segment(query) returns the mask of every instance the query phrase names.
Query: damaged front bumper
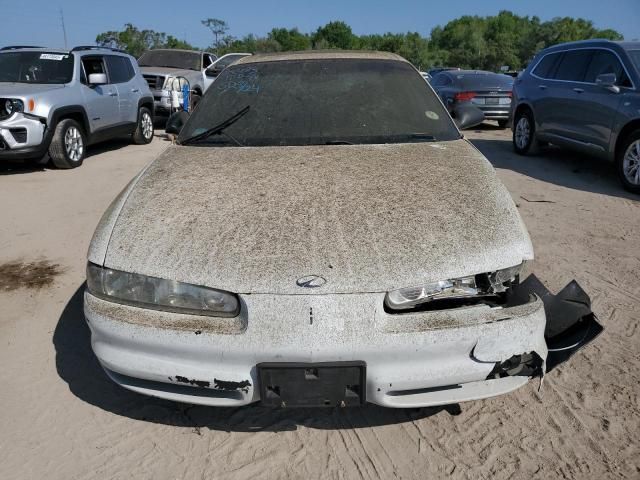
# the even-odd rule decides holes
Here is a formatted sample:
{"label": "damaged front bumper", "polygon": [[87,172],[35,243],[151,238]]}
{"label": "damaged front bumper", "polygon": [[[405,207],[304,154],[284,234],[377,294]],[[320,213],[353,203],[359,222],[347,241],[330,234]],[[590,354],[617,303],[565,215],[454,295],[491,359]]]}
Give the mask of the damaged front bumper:
{"label": "damaged front bumper", "polygon": [[[419,407],[449,404],[504,394],[524,385],[531,377],[542,376],[556,356],[547,354],[549,322],[545,321],[545,305],[541,297],[525,285],[518,289],[522,298],[502,307],[481,305],[445,310],[390,314],[381,309],[383,294],[331,295],[243,295],[241,314],[233,319],[192,316],[151,310],[107,302],[85,292],[85,314],[92,333],[92,348],[110,378],[125,388],[144,394],[187,403],[217,406],[237,406],[259,401],[271,405],[346,406],[368,402],[388,407]],[[344,399],[336,391],[327,398],[307,392],[316,387],[299,379],[286,383],[295,372],[264,372],[288,361],[312,382],[329,366],[344,369],[345,376],[332,370],[332,375],[344,382]],[[563,334],[570,330],[584,341],[587,337],[575,332],[594,328],[592,323],[583,323],[582,317],[554,336],[554,346],[567,341]],[[365,371],[361,381],[345,380],[354,364],[362,366],[349,378],[356,378]],[[283,385],[261,385],[260,379],[271,383],[285,379]],[[569,295],[563,302],[576,300]],[[303,395],[308,403],[298,401]]]}

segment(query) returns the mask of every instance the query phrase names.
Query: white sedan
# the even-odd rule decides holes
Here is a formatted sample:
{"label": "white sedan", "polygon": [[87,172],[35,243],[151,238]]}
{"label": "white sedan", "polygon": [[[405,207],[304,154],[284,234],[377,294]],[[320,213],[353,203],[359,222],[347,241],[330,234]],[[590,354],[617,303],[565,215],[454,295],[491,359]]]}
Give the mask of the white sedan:
{"label": "white sedan", "polygon": [[[547,357],[545,306],[539,296],[516,287],[524,264],[534,259],[531,241],[514,203],[485,157],[463,138],[441,103],[413,66],[398,56],[385,53],[305,52],[245,57],[223,71],[181,131],[177,142],[146,168],[118,196],[100,221],[89,251],[84,311],[92,334],[92,348],[109,377],[125,388],[157,397],[197,404],[235,406],[256,402],[276,406],[353,406],[369,402],[390,407],[414,407],[452,403],[507,393],[544,374]],[[472,113],[457,115],[457,122],[472,123],[482,120]]]}

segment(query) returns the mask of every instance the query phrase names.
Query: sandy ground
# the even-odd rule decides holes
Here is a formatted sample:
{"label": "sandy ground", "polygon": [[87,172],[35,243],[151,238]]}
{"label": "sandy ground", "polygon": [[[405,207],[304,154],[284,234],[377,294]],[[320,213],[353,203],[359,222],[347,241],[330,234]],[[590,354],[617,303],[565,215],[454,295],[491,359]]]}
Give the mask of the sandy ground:
{"label": "sandy ground", "polygon": [[160,137],[144,148],[114,141],[95,149],[82,168],[71,171],[17,169],[0,166],[0,266],[18,261],[44,268],[41,287],[0,292],[0,479],[141,478],[145,479],[342,478],[431,478],[449,475],[454,478],[640,478],[640,312],[640,198],[624,193],[608,165],[552,148],[539,157],[521,158],[512,154],[509,133],[487,126],[467,134],[491,161],[513,196],[530,231],[538,257],[533,271],[555,292],[575,277],[592,296],[594,308],[607,330],[594,343],[547,377],[541,395],[533,382],[514,393],[498,398],[434,409],[388,410],[373,406],[351,410],[270,410],[261,408],[215,409],[175,404],[133,394],[112,384],[102,372],[90,350],[89,333],[83,319],[81,295],[87,246],[99,218],[117,192],[149,161],[168,145]]}

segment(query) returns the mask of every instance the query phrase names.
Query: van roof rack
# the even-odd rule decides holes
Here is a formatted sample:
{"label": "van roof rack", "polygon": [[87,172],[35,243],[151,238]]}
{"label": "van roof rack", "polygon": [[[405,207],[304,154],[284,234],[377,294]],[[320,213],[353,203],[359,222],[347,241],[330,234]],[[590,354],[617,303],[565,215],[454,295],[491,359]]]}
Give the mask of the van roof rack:
{"label": "van roof rack", "polygon": [[109,50],[114,52],[123,53],[127,54],[127,52],[123,50],[105,46],[87,45],[83,45],[81,46],[77,46],[71,49],[71,52],[79,51],[92,50]]}
{"label": "van roof rack", "polygon": [[7,46],[0,48],[0,51],[11,50],[23,49],[36,48],[45,48],[43,47],[38,46],[18,45],[14,45],[12,46]]}

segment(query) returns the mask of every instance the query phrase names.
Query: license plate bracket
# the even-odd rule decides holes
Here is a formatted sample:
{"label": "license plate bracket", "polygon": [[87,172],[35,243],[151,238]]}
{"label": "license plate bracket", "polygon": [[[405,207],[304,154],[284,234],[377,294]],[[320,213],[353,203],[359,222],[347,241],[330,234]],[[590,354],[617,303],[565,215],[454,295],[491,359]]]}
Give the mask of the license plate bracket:
{"label": "license plate bracket", "polygon": [[361,361],[342,362],[305,363],[291,362],[279,362],[261,363],[257,365],[257,370],[260,388],[261,402],[264,406],[281,407],[336,407],[363,406],[366,402],[366,363]]}

